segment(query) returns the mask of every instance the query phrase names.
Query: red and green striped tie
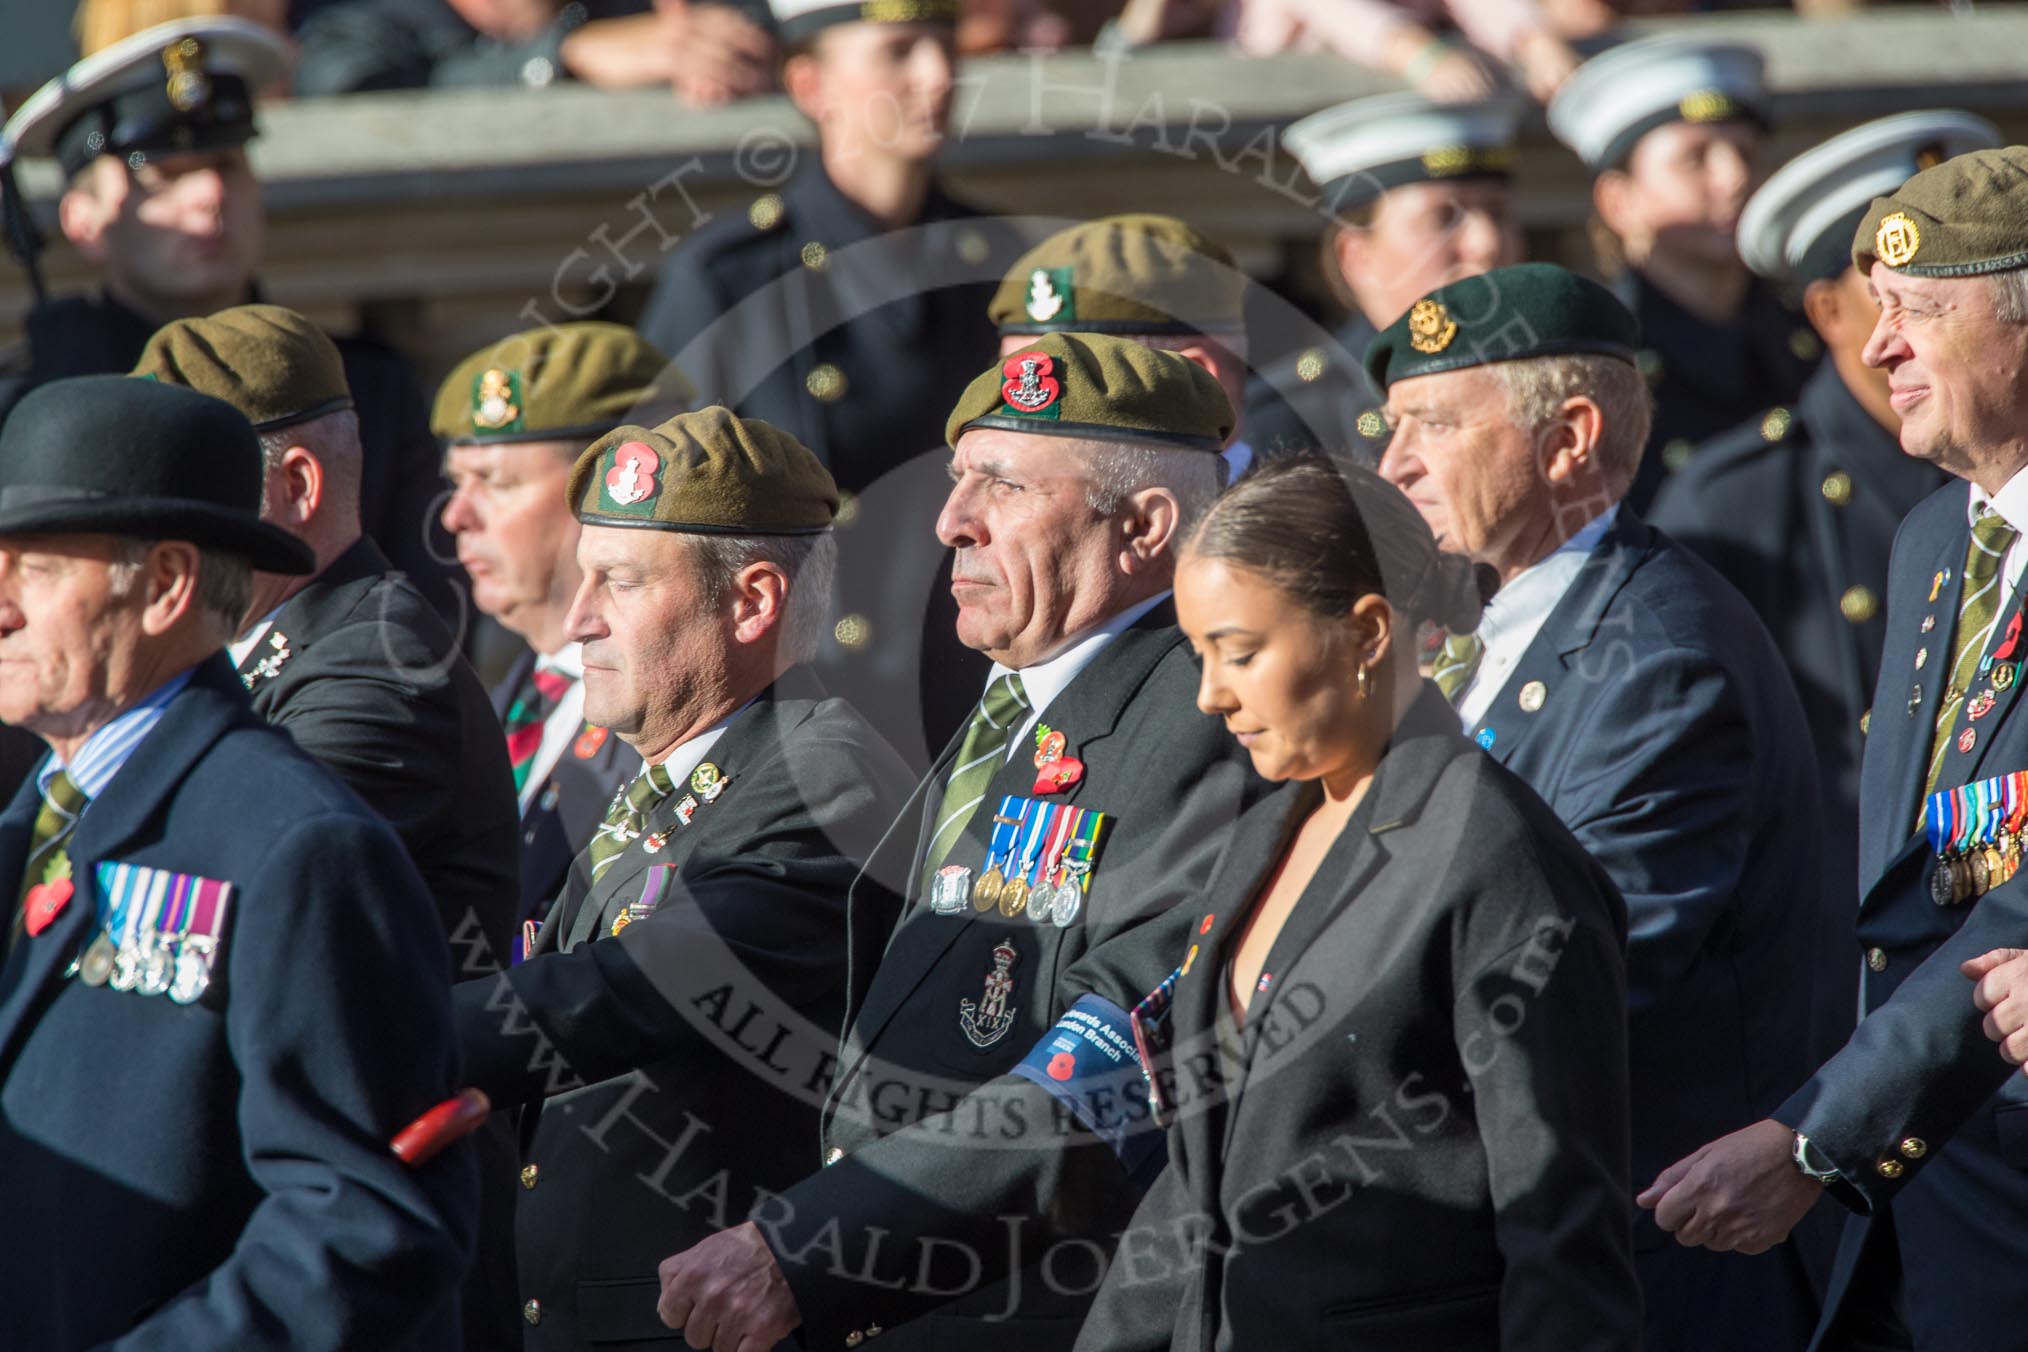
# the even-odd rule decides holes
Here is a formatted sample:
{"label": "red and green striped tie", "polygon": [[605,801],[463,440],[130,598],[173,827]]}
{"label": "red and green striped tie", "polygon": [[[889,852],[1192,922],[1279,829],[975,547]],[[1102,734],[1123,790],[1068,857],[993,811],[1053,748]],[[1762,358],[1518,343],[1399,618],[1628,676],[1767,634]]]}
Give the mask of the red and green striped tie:
{"label": "red and green striped tie", "polygon": [[525,786],[533,763],[544,739],[545,720],[572,684],[572,679],[561,672],[538,667],[531,668],[529,676],[522,684],[506,715],[505,734],[517,793]]}

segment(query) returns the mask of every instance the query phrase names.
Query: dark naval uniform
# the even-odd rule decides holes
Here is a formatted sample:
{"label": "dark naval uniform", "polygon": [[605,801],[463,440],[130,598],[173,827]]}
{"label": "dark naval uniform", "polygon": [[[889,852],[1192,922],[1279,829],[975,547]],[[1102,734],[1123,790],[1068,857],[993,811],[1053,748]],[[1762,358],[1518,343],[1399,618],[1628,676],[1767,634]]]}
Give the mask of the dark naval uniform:
{"label": "dark naval uniform", "polygon": [[1745,595],[1774,638],[1796,683],[1817,755],[1823,828],[1819,875],[1833,932],[1826,935],[1818,978],[1820,1014],[1841,1040],[1856,1017],[1857,955],[1852,945],[1851,908],[1857,897],[1859,774],[1866,722],[1887,630],[1883,605],[1890,549],[1904,515],[1945,481],[1943,471],[1901,452],[1897,439],[1858,403],[1828,359],[1811,378],[1794,408],[1776,408],[1707,444],[1662,489],[1650,522],[1699,554]]}
{"label": "dark naval uniform", "polygon": [[[1173,968],[1223,832],[1264,788],[1227,732],[1191,707],[1198,672],[1166,601],[1110,641],[1038,715],[1082,764],[1082,778],[1047,799],[1108,814],[1086,904],[1063,925],[964,902],[960,911],[939,914],[922,894],[919,877],[958,746],[953,741],[906,804],[850,891],[853,965],[873,972],[871,989],[856,999],[822,1119],[821,1171],[789,1188],[762,1228],[798,1303],[806,1348],[854,1348],[885,1330],[880,1347],[1041,1351],[1070,1347],[1097,1280],[1089,1241],[1110,1236],[1126,1219],[1157,1160],[1145,1103],[1126,1103],[1127,1139],[1111,1144],[1071,1122],[1071,1112],[1036,1080],[1009,1075],[1071,1006],[1092,998],[1128,1010]],[[981,879],[1003,797],[1033,797],[1038,766],[1025,739],[997,771],[946,860]],[[1079,1237],[1054,1283],[1025,1268],[1065,1235]],[[953,1260],[970,1248],[984,1268]]]}
{"label": "dark naval uniform", "polygon": [[[626,742],[604,730],[593,731],[588,724],[558,760],[520,815],[520,922],[545,919],[551,904],[564,890],[572,862],[591,839],[612,800],[641,769],[641,758]],[[492,693],[494,713],[504,721],[513,700],[539,659],[529,650],[514,663]]]}
{"label": "dark naval uniform", "polygon": [[[459,1345],[453,1291],[470,1253],[475,1217],[471,1152],[462,1148],[412,1170],[387,1149],[390,1135],[457,1089],[443,942],[419,879],[390,830],[326,770],[257,718],[223,655],[200,665],[103,792],[86,807],[68,847],[76,893],[41,933],[19,937],[0,972],[0,1283],[10,1348],[448,1349]],[[143,985],[92,984],[77,965],[116,891],[146,880],[145,868],[190,883],[194,936],[216,925],[210,984],[188,1003]],[[0,875],[19,878],[41,797],[31,781],[0,817]]]}
{"label": "dark naval uniform", "polygon": [[933,187],[916,226],[889,236],[813,164],[751,206],[745,217],[713,222],[671,256],[643,313],[639,330],[697,382],[702,403],[720,403],[786,430],[814,452],[853,501],[839,513],[838,625],[815,664],[828,687],[860,708],[912,764],[921,765],[967,714],[985,675],[986,661],[955,642],[947,553],[934,539],[935,520],[948,489],[944,418],[969,381],[992,362],[998,345],[985,311],[997,283],[1019,250],[1012,232]]}
{"label": "dark naval uniform", "polygon": [[1333,454],[1348,454],[1369,467],[1376,465],[1388,442],[1387,429],[1381,413],[1386,398],[1363,367],[1363,356],[1377,332],[1364,315],[1354,315],[1324,342],[1311,345],[1255,374],[1246,390],[1245,434],[1250,445],[1265,459],[1281,453],[1320,450]]}
{"label": "dark naval uniform", "polygon": [[807,674],[791,671],[733,719],[693,778],[651,810],[642,832],[591,882],[583,857],[526,963],[456,992],[468,1077],[500,1104],[523,1103],[518,1243],[528,1349],[681,1344],[656,1316],[659,1261],[746,1217],[766,1192],[780,1190],[808,1171],[820,1104],[847,1001],[846,888],[908,791],[908,769],[847,704],[823,697]]}
{"label": "dark naval uniform", "polygon": [[[460,603],[449,581],[452,550],[435,519],[442,486],[437,445],[429,432],[424,397],[407,365],[392,351],[369,338],[335,338],[358,415],[363,457],[360,491],[361,524],[396,567],[407,573],[442,615],[457,617]],[[48,380],[84,374],[123,374],[132,369],[157,326],[108,295],[60,298],[31,310],[26,319],[26,373],[11,392],[0,392],[0,421],[19,395]]]}
{"label": "dark naval uniform", "polygon": [[1818,336],[1759,279],[1751,279],[1737,317],[1717,326],[1690,312],[1629,268],[1613,288],[1639,322],[1643,349],[1639,363],[1653,390],[1655,410],[1649,441],[1627,503],[1644,514],[1668,475],[1686,465],[1699,444],[1775,406],[1793,404],[1823,352]]}

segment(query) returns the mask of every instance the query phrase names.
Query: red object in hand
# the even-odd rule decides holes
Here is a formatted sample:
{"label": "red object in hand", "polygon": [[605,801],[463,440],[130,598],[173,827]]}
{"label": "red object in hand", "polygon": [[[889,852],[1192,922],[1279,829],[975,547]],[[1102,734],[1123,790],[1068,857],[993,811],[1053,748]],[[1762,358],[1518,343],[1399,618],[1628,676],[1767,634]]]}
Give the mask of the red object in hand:
{"label": "red object in hand", "polygon": [[1079,781],[1084,773],[1084,766],[1081,760],[1071,757],[1063,757],[1047,763],[1039,768],[1032,791],[1038,795],[1059,792]]}
{"label": "red object in hand", "polygon": [[65,878],[31,887],[25,899],[25,928],[28,935],[35,936],[44,931],[64,908],[74,893],[74,885],[71,879]]}
{"label": "red object in hand", "polygon": [[490,1100],[480,1089],[466,1088],[457,1095],[435,1106],[406,1126],[389,1142],[392,1152],[412,1168],[420,1166],[442,1150],[477,1129],[491,1112]]}

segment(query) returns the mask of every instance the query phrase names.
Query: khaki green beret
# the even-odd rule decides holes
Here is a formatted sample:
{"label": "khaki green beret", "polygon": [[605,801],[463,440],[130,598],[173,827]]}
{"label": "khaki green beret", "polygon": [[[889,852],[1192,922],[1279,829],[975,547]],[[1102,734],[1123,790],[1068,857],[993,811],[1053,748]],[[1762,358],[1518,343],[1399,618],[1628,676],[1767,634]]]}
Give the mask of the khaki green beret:
{"label": "khaki green beret", "polygon": [[653,528],[688,533],[740,535],[802,535],[829,529],[840,501],[834,480],[815,455],[790,435],[760,420],[740,418],[720,405],[674,416],[653,429],[628,424],[605,433],[578,458],[570,477],[566,500],[584,524]]}
{"label": "khaki green beret", "polygon": [[510,336],[464,359],[440,386],[432,416],[432,429],[439,438],[456,445],[530,441],[582,441],[603,435],[624,420],[654,423],[692,406],[695,388],[654,346],[623,325],[588,321],[549,326]]}
{"label": "khaki green beret", "polygon": [[969,383],[947,423],[947,442],[954,447],[967,429],[982,427],[1025,433],[1219,452],[1236,424],[1233,408],[1217,380],[1188,358],[1119,338],[1093,334],[1050,334],[1005,359]]}
{"label": "khaki green beret", "polygon": [[1864,275],[1876,257],[1894,271],[1921,277],[1969,276],[2028,266],[2028,145],[1970,151],[1916,174],[1891,195],[1874,199],[1857,229],[1852,246],[1853,265]]}
{"label": "khaki green beret", "polygon": [[987,313],[1003,335],[1073,332],[1128,334],[1236,334],[1245,332],[1243,305],[1247,280],[1226,248],[1172,216],[1129,214],[1104,218],[1058,232],[1025,254],[1002,280]]}
{"label": "khaki green beret", "polygon": [[354,407],[339,353],[330,339],[305,316],[279,305],[255,304],[230,308],[206,317],[173,321],[152,335],[130,374],[188,388],[217,398],[237,408],[259,432],[273,431]]}

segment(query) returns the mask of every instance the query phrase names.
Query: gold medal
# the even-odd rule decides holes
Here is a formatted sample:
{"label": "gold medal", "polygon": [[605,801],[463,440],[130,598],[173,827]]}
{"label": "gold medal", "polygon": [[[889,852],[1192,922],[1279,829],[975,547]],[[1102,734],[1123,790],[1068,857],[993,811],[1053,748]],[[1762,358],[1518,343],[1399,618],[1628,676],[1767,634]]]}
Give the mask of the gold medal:
{"label": "gold medal", "polygon": [[990,869],[978,879],[973,888],[973,903],[975,910],[982,913],[993,909],[1000,899],[1006,880],[998,867]]}
{"label": "gold medal", "polygon": [[1983,850],[1974,848],[1970,853],[1966,861],[1969,878],[1969,892],[1972,897],[1982,896],[1988,889],[1989,879],[1986,858]]}
{"label": "gold medal", "polygon": [[1003,917],[1013,918],[1022,914],[1026,906],[1029,890],[1028,885],[1024,879],[1017,877],[1006,883],[1000,891],[997,904],[999,912]]}

